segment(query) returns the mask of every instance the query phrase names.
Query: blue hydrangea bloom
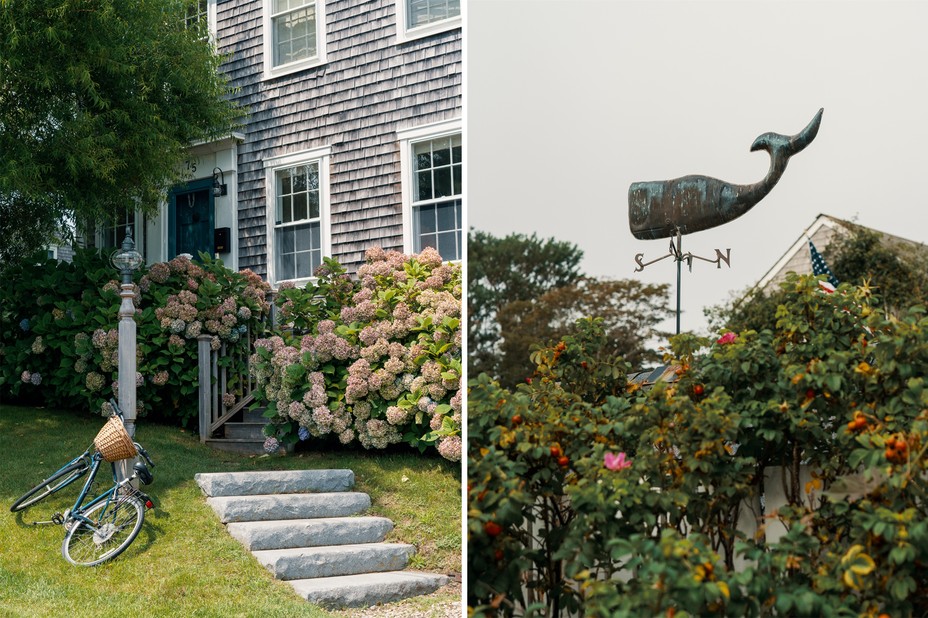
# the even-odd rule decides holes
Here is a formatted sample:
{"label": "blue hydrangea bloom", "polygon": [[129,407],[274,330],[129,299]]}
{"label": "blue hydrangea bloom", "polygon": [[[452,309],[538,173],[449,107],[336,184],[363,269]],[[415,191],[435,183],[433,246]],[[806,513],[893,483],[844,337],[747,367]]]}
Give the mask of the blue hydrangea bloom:
{"label": "blue hydrangea bloom", "polygon": [[26,332],[28,332],[30,328],[30,321],[26,318],[25,318],[20,321],[19,325],[22,330]]}
{"label": "blue hydrangea bloom", "polygon": [[307,428],[301,426],[298,432],[298,436],[301,441],[303,441],[307,440],[310,436],[310,434]]}

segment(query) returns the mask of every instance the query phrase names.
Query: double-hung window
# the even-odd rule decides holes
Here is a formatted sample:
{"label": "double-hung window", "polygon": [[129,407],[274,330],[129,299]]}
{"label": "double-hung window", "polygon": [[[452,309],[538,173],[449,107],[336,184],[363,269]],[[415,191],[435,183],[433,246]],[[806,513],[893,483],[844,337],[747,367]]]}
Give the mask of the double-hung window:
{"label": "double-hung window", "polygon": [[269,280],[273,282],[291,281],[304,282],[313,277],[316,270],[322,263],[322,257],[329,254],[328,237],[328,208],[327,185],[328,149],[276,159],[266,163],[269,200],[268,253]]}
{"label": "double-hung window", "polygon": [[463,178],[462,136],[457,122],[425,127],[407,132],[400,132],[401,156],[401,165],[403,169],[403,192],[406,215],[406,250],[415,253],[421,252],[425,247],[434,247],[446,262],[462,259]]}
{"label": "double-hung window", "polygon": [[402,42],[460,27],[461,23],[461,0],[396,0],[396,7],[398,40]]}
{"label": "double-hung window", "polygon": [[143,240],[141,221],[141,217],[136,217],[135,209],[128,209],[118,215],[114,219],[98,228],[95,245],[103,249],[112,249],[120,247],[126,235],[126,227],[131,228],[137,252],[143,253]]}
{"label": "double-hung window", "polygon": [[273,77],[320,64],[325,61],[325,21],[323,0],[265,0],[264,38],[265,70],[265,77]]}
{"label": "double-hung window", "polygon": [[211,36],[215,41],[216,25],[216,0],[196,0],[188,4],[184,20],[185,27],[190,28],[202,28],[204,38]]}

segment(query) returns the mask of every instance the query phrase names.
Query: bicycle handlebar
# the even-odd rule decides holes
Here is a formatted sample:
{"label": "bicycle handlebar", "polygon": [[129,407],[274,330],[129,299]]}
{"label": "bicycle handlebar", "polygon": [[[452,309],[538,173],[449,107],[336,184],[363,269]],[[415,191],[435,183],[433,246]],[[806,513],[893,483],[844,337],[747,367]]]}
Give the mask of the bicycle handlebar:
{"label": "bicycle handlebar", "polygon": [[134,444],[137,450],[142,456],[146,461],[151,468],[155,467],[155,466],[149,455],[145,449],[141,445],[136,442],[132,444]]}
{"label": "bicycle handlebar", "polygon": [[109,403],[113,411],[114,415],[118,416],[118,417],[124,424],[125,420],[124,415],[115,399],[110,398]]}

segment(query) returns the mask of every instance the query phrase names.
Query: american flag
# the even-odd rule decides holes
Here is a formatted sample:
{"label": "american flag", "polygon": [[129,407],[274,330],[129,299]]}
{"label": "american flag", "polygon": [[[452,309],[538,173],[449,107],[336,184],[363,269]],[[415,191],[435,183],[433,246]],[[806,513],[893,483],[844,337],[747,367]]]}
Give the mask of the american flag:
{"label": "american flag", "polygon": [[831,271],[821,255],[817,250],[811,240],[809,240],[809,245],[811,256],[812,269],[814,275],[827,275],[827,282],[821,282],[821,286],[828,292],[833,292],[839,284],[838,280]]}

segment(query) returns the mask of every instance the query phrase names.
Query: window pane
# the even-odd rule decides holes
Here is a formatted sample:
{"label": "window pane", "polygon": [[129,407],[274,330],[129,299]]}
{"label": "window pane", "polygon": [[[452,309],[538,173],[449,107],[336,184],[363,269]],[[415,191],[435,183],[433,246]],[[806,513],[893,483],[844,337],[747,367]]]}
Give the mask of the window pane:
{"label": "window pane", "polygon": [[314,163],[306,167],[307,183],[307,190],[318,190],[319,186],[319,174],[318,163]]}
{"label": "window pane", "polygon": [[433,233],[436,231],[435,206],[423,206],[418,209],[418,234],[424,234]]}
{"label": "window pane", "polygon": [[287,169],[277,172],[278,180],[278,194],[287,194],[292,193],[291,182],[291,169]]}
{"label": "window pane", "polygon": [[292,192],[294,193],[301,192],[306,190],[306,167],[297,167],[292,170],[293,175]]}
{"label": "window pane", "polygon": [[416,193],[414,199],[417,201],[432,199],[433,195],[432,188],[432,179],[430,170],[427,170],[417,173]]}
{"label": "window pane", "polygon": [[451,164],[451,148],[450,141],[447,137],[432,141],[433,155],[433,166],[436,167]]}
{"label": "window pane", "polygon": [[424,152],[420,152],[421,145],[416,145],[416,157],[415,164],[417,170],[427,169],[431,167],[431,155],[429,145],[426,143]]}
{"label": "window pane", "polygon": [[452,162],[458,164],[462,163],[462,148],[460,140],[460,136],[454,140],[455,144],[452,148]]}
{"label": "window pane", "polygon": [[[295,237],[295,249],[297,252],[304,251],[308,251],[314,249],[317,245],[313,245],[312,230],[306,226],[300,226],[296,228]],[[317,229],[319,226],[311,226]]]}
{"label": "window pane", "polygon": [[435,234],[424,234],[419,237],[419,246],[414,249],[418,252],[421,252],[424,248],[428,247],[432,247],[437,249],[437,239]]}
{"label": "window pane", "polygon": [[309,277],[313,275],[312,252],[301,252],[296,254],[296,276],[301,278],[305,277]]}
{"label": "window pane", "polygon": [[294,279],[294,264],[291,253],[287,255],[279,257],[278,264],[278,279],[281,280]]}
{"label": "window pane", "polygon": [[300,193],[293,196],[293,207],[294,209],[293,220],[298,221],[307,219],[307,193]]}
{"label": "window pane", "polygon": [[452,195],[459,195],[463,193],[462,176],[462,166],[459,164],[453,166],[452,171],[453,176],[452,179]]}
{"label": "window pane", "polygon": [[308,202],[308,217],[311,219],[318,219],[320,216],[319,200],[319,196],[318,191],[314,191],[307,194]]}
{"label": "window pane", "polygon": [[451,174],[451,168],[445,166],[445,168],[434,169],[434,197],[446,197],[452,195]]}
{"label": "window pane", "polygon": [[[310,226],[311,243],[314,250],[321,254],[321,226],[318,222]],[[316,265],[318,266],[322,262],[318,262]]]}
{"label": "window pane", "polygon": [[282,196],[279,201],[280,205],[278,222],[283,223],[287,223],[293,221],[292,214],[292,207],[291,203],[292,199],[291,195]]}
{"label": "window pane", "polygon": [[456,219],[455,214],[456,207],[454,202],[447,202],[436,206],[437,229],[444,231],[453,230],[457,227],[455,224]]}
{"label": "window pane", "polygon": [[277,252],[282,255],[287,254],[291,254],[294,252],[295,230],[298,228],[292,227],[278,229],[277,238]]}
{"label": "window pane", "polygon": [[460,236],[460,232],[445,232],[438,235],[438,246],[436,247],[443,260],[456,260],[460,258],[458,247]]}

